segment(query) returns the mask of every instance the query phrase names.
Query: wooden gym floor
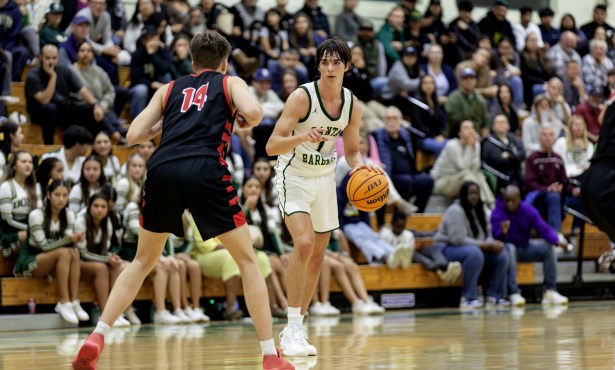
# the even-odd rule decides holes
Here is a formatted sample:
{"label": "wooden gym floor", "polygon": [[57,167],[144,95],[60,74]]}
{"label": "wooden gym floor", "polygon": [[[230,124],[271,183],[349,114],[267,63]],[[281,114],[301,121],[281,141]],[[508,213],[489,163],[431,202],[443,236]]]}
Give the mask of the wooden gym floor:
{"label": "wooden gym floor", "polygon": [[[298,370],[317,369],[557,369],[615,369],[615,301],[573,303],[569,308],[544,309],[533,304],[523,309],[503,311],[478,311],[474,313],[461,313],[456,309],[448,309],[413,311],[393,311],[381,317],[370,317],[312,318],[307,321],[311,342],[319,349],[319,356],[306,362],[291,359]],[[138,328],[113,329],[97,369],[150,369],[154,370],[199,369],[260,369],[260,352],[252,327],[247,323],[214,323],[209,325],[163,326],[144,325]],[[78,331],[69,329],[48,331],[14,332],[0,334],[0,369],[13,370],[46,369],[69,369],[72,357],[90,329],[83,328]],[[275,324],[276,333],[282,328],[282,321]]]}

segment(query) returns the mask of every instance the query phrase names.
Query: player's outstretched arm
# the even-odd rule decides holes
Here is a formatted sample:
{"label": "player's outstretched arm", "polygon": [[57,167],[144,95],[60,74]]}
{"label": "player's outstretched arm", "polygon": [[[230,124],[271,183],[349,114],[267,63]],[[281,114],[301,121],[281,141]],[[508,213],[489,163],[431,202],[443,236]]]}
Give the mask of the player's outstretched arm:
{"label": "player's outstretched arm", "polygon": [[158,135],[162,129],[162,125],[161,121],[163,112],[163,104],[169,87],[168,83],[157,90],[147,106],[132,122],[126,136],[127,141],[131,146],[145,142]]}
{"label": "player's outstretched arm", "polygon": [[228,87],[230,94],[231,101],[241,117],[246,123],[243,127],[252,127],[257,125],[263,120],[263,111],[261,106],[255,98],[249,93],[247,85],[245,81],[238,77],[228,77]]}
{"label": "player's outstretched arm", "polygon": [[303,142],[307,141],[314,142],[325,141],[328,139],[320,134],[326,130],[321,128],[314,128],[308,134],[299,136],[291,136],[292,133],[299,121],[308,115],[309,105],[310,104],[308,95],[303,89],[299,88],[294,91],[289,97],[285,105],[282,113],[276,124],[272,133],[266,145],[267,154],[271,156],[280,155],[287,153]]}

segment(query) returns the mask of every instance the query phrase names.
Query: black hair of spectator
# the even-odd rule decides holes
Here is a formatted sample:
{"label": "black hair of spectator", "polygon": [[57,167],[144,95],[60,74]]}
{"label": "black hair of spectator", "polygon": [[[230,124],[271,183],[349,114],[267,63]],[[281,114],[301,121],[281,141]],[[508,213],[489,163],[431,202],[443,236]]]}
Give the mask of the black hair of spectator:
{"label": "black hair of spectator", "polygon": [[392,220],[392,224],[399,220],[403,220],[404,224],[406,223],[407,217],[405,213],[399,212],[395,212],[393,215]]}
{"label": "black hair of spectator", "polygon": [[346,41],[340,37],[337,36],[326,40],[318,46],[316,54],[316,61],[318,65],[324,58],[329,57],[333,57],[337,56],[344,65],[349,65],[351,58],[351,51]]}
{"label": "black hair of spectator", "polygon": [[[102,130],[98,132],[94,138],[93,143],[96,141],[96,137],[97,137],[102,134],[107,136],[110,142],[112,142],[111,140],[111,136],[107,131],[103,130]],[[101,156],[100,153],[96,152],[96,151],[93,146],[91,150],[91,154],[94,154],[100,157]],[[111,148],[109,152],[108,157],[109,159],[113,154],[113,145],[111,145]]]}
{"label": "black hair of spectator", "polygon": [[0,124],[0,149],[5,156],[5,159],[12,151],[12,141],[11,134],[16,134],[19,128],[19,124],[10,119],[6,119],[5,121]]}
{"label": "black hair of spectator", "polygon": [[503,107],[502,102],[500,96],[500,92],[503,87],[508,88],[509,91],[511,96],[511,105],[514,100],[515,96],[514,97],[514,92],[509,84],[505,83],[501,83],[503,84],[498,85],[498,90],[496,94],[496,98],[499,104]]}
{"label": "black hair of spectator", "polygon": [[[50,230],[52,218],[52,213],[51,197],[48,196],[46,200],[46,204],[44,208],[44,223],[43,227],[46,238],[51,238]],[[44,188],[49,195],[61,186],[66,188],[68,193],[70,189],[69,184],[63,180],[53,180],[49,185]],[[67,204],[65,207],[61,209],[59,214],[60,228],[59,235],[63,236],[67,226],[68,222],[66,212]]]}
{"label": "black hair of spectator", "polygon": [[594,7],[594,11],[598,10],[602,10],[606,12],[607,10],[607,5],[605,4],[598,4]]}
{"label": "black hair of spectator", "polygon": [[[480,198],[476,206],[474,207],[471,206],[468,201],[468,197],[469,189],[474,186],[480,192],[479,185],[471,181],[467,181],[462,184],[460,191],[459,196],[460,203],[468,220],[469,221],[474,238],[477,238],[479,233],[478,226],[480,225],[486,237],[487,235],[487,222],[485,214],[483,202]],[[472,213],[473,210],[479,222],[479,225],[476,225],[474,216]]]}
{"label": "black hair of spectator", "polygon": [[458,138],[459,136],[459,132],[461,131],[461,127],[463,122],[468,121],[472,122],[474,125],[474,122],[470,117],[465,117],[463,118],[457,122],[453,123],[452,129],[450,132],[450,138]]}
{"label": "black hair of spectator", "polygon": [[111,201],[116,202],[118,197],[117,192],[113,186],[112,185],[112,184],[107,183],[101,188],[100,192],[106,195]]}
{"label": "black hair of spectator", "polygon": [[104,167],[102,162],[100,158],[96,155],[88,155],[83,162],[79,181],[79,185],[82,191],[82,201],[87,207],[88,203],[87,203],[89,196],[89,191],[90,185],[87,180],[85,176],[85,166],[87,162],[92,161],[97,162],[100,166],[100,174],[98,180],[98,188],[101,188],[106,182],[106,177],[104,173]]}
{"label": "black hair of spectator", "polygon": [[108,214],[100,221],[100,229],[102,233],[101,241],[98,245],[95,241],[96,239],[95,225],[91,213],[91,207],[94,202],[99,199],[103,199],[108,205],[109,198],[104,194],[97,192],[88,199],[87,211],[85,215],[86,231],[86,247],[88,251],[97,254],[106,255],[108,251],[107,248],[108,230],[107,225],[109,216]]}
{"label": "black hair of spectator", "polygon": [[[47,189],[48,184],[51,178],[50,174],[53,169],[59,161],[61,163],[60,159],[53,157],[48,157],[40,162],[37,168],[36,173],[36,179],[39,184],[41,189]],[[43,193],[43,198],[45,195]]]}
{"label": "black hair of spectator", "polygon": [[[560,29],[562,34],[565,31],[570,31],[576,34],[578,34],[578,30],[576,20],[572,14],[571,13],[567,13],[563,15],[560,21]],[[567,17],[571,19],[573,23],[573,27],[571,28],[566,28],[563,26],[563,22],[566,17],[567,19]]]}
{"label": "black hair of spectator", "polygon": [[194,65],[198,70],[209,69],[216,70],[229,57],[231,50],[231,46],[228,40],[219,33],[215,31],[205,31],[193,37],[190,46],[190,52]]}
{"label": "black hair of spectator", "polygon": [[465,0],[458,2],[458,10],[461,11],[466,11],[470,12],[473,10],[474,6],[472,2],[468,0]]}
{"label": "black hair of spectator", "polygon": [[192,39],[188,34],[181,32],[177,34],[176,34],[173,40],[170,45],[170,50],[173,51],[178,40],[179,41],[181,39],[186,39],[189,43]]}
{"label": "black hair of spectator", "polygon": [[549,7],[544,7],[539,10],[539,17],[545,17],[549,16],[553,17],[554,15],[554,11]]}
{"label": "black hair of spectator", "polygon": [[607,71],[607,76],[611,76],[615,75],[615,68],[612,68]]}
{"label": "black hair of spectator", "polygon": [[[268,227],[268,216],[264,206],[264,202],[262,201],[262,197],[258,197],[256,208],[256,212],[258,212],[261,219],[261,224],[260,222],[259,228],[263,236],[263,247],[267,249],[271,249],[271,238],[269,237],[270,233]],[[257,181],[261,186],[261,194],[264,190],[263,187],[258,178],[253,174],[244,178],[243,185],[245,185],[248,181],[253,179]],[[245,194],[242,190],[240,197],[240,204],[245,204],[246,198]],[[252,213],[248,211],[247,215],[248,223],[253,224],[250,214]]]}
{"label": "black hair of spectator", "polygon": [[70,149],[77,144],[86,144],[91,145],[93,141],[92,134],[88,130],[81,126],[76,125],[72,125],[65,130],[63,136],[63,144],[66,149]]}
{"label": "black hair of spectator", "polygon": [[532,13],[533,11],[533,9],[531,7],[527,6],[523,6],[519,8],[519,11],[522,16],[523,15],[528,13]]}

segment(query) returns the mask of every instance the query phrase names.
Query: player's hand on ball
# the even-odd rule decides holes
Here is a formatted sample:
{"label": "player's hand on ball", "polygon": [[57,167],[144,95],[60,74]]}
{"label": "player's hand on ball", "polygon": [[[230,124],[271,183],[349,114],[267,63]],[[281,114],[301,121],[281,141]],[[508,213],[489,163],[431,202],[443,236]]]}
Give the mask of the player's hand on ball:
{"label": "player's hand on ball", "polygon": [[364,165],[357,166],[352,169],[350,173],[350,175],[352,175],[359,170],[363,168],[364,168],[370,171],[376,172],[382,174],[386,173],[385,172],[380,166],[371,164],[362,164]]}
{"label": "player's hand on ball", "polygon": [[323,128],[312,128],[309,132],[304,135],[304,141],[307,141],[313,143],[317,143],[322,141],[326,141],[329,139],[321,134],[327,131]]}

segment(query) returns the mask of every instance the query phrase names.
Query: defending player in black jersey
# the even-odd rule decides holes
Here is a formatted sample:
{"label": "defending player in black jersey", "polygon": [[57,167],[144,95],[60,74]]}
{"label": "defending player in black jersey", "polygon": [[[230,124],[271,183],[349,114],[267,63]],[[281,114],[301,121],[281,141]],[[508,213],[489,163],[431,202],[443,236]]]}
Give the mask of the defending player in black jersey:
{"label": "defending player in black jersey", "polygon": [[184,209],[189,208],[204,239],[217,236],[228,249],[241,270],[245,298],[262,348],[264,369],[290,370],[295,368],[279,356],[273,340],[271,315],[268,303],[266,284],[258,268],[245,218],[238,203],[238,199],[223,155],[230,141],[234,122],[241,127],[257,126],[263,115],[261,107],[249,93],[245,82],[239,78],[225,76],[230,49],[229,43],[216,32],[206,31],[194,37],[190,46],[195,74],[183,77],[160,88],[155,94],[148,105],[131,124],[127,137],[130,144],[142,143],[162,133],[160,146],[148,162],[147,178],[145,183],[142,215],[137,254],[134,260],[119,277],[95,330],[85,341],[73,363],[73,369],[94,369],[104,345],[104,335],[109,332],[109,327],[135,297],[145,278],[156,264],[170,232],[180,237],[184,234],[181,217]]}

